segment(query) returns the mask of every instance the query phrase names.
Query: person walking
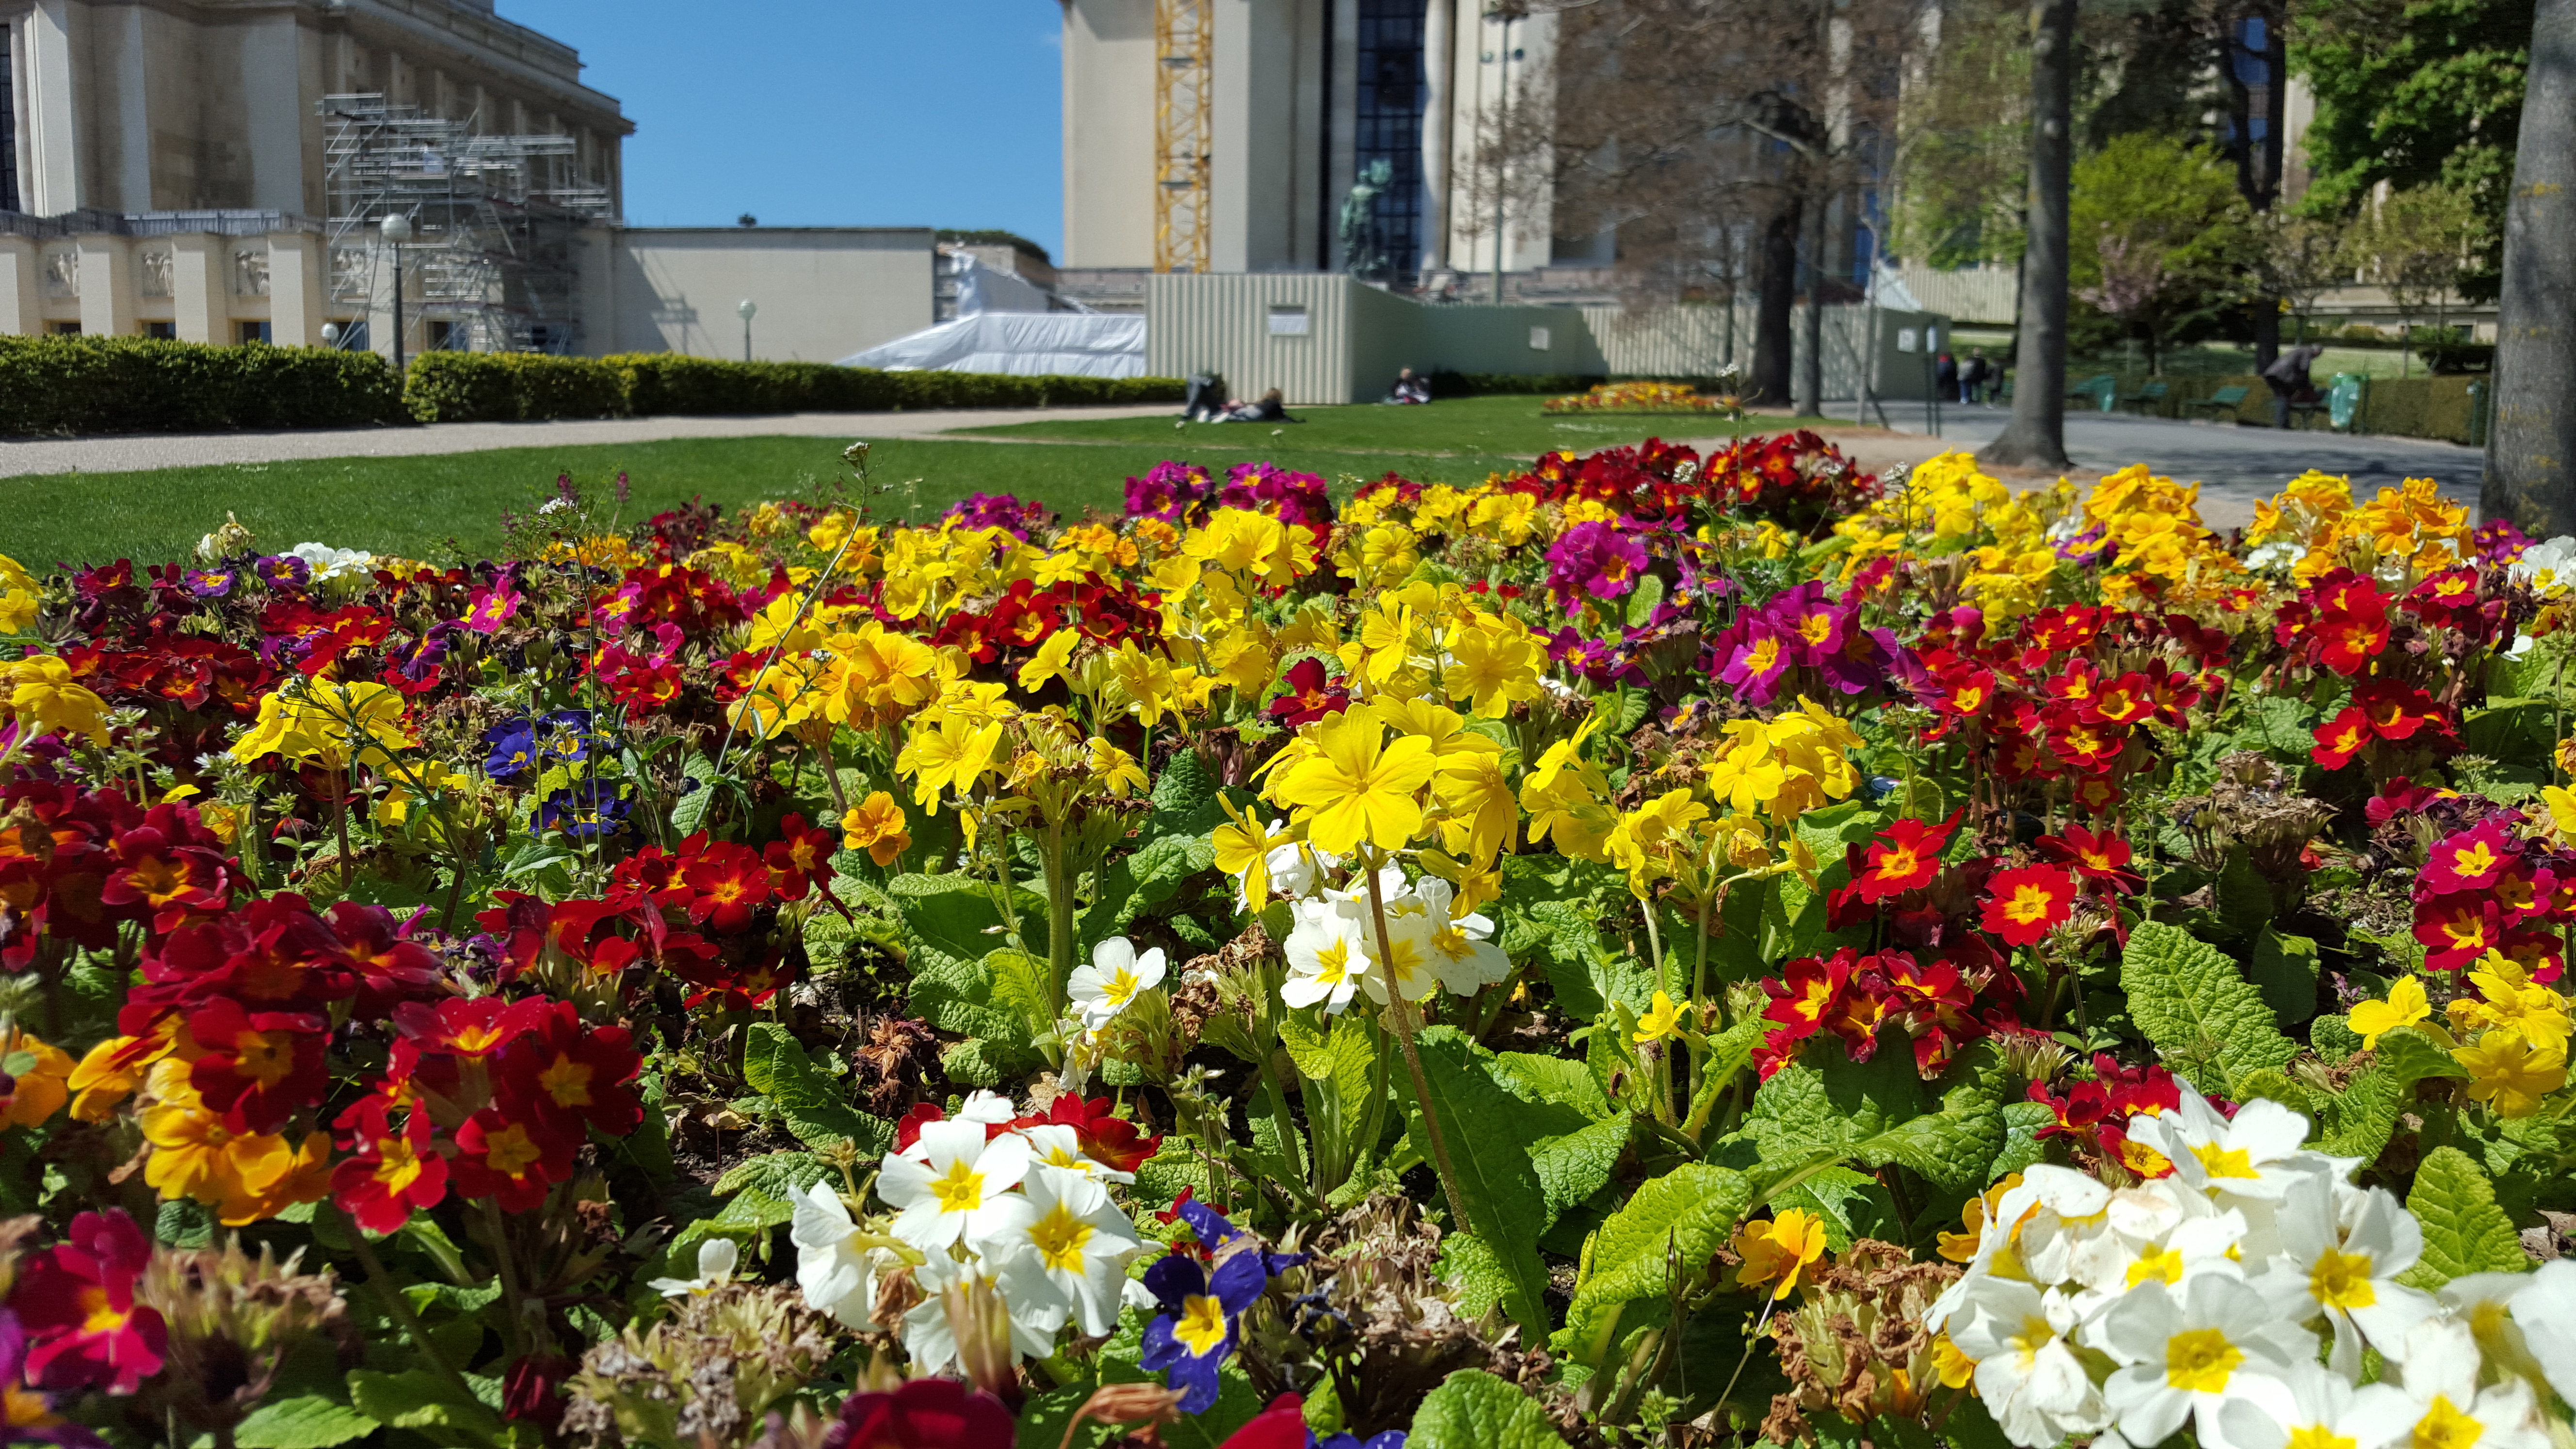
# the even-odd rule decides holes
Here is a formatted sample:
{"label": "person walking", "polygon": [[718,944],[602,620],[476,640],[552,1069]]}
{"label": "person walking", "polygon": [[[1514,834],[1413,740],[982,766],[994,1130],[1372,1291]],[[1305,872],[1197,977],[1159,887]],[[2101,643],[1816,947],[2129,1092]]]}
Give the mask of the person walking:
{"label": "person walking", "polygon": [[1950,352],[1944,351],[1937,358],[1935,372],[1935,389],[1937,397],[1944,402],[1955,402],[1959,400],[1961,375],[1958,362]]}
{"label": "person walking", "polygon": [[2310,368],[2324,349],[2316,344],[2303,344],[2285,351],[2261,375],[2272,395],[2275,424],[2278,428],[2287,429],[2293,404],[2313,403],[2318,397],[2310,378]]}
{"label": "person walking", "polygon": [[1982,349],[1974,349],[1960,371],[1961,401],[1968,403],[1983,403],[1992,372],[1990,365]]}

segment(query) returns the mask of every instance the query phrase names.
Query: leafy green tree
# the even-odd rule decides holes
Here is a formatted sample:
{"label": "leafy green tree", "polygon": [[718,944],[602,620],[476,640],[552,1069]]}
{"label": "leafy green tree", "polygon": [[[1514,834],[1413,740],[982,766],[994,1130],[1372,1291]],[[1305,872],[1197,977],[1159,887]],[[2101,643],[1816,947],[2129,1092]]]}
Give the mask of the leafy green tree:
{"label": "leafy green tree", "polygon": [[2151,371],[2160,371],[2162,349],[2182,325],[2242,302],[2260,248],[2232,166],[2215,148],[2186,145],[2164,135],[2121,136],[2073,167],[2070,213],[2070,281],[2072,293],[2123,335],[2137,336],[2145,344]]}
{"label": "leafy green tree", "polygon": [[2404,190],[2440,182],[2472,197],[2478,221],[2461,290],[2474,300],[2495,296],[2534,17],[2534,0],[2314,0],[2294,21],[2290,54],[2293,69],[2305,76],[2315,97],[2315,114],[2305,142],[2314,177],[2305,204],[2342,215],[2355,214],[2380,181]]}

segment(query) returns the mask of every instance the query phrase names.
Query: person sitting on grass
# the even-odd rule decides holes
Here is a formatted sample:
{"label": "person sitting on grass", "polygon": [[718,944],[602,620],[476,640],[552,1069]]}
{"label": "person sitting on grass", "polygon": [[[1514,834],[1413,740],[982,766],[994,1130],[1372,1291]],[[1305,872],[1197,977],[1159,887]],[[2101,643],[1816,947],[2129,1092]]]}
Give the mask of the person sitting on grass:
{"label": "person sitting on grass", "polygon": [[1248,402],[1238,399],[1230,400],[1225,411],[1213,420],[1220,422],[1268,422],[1291,423],[1302,422],[1284,413],[1283,390],[1275,387],[1263,394],[1257,402]]}
{"label": "person sitting on grass", "polygon": [[1409,405],[1426,404],[1431,401],[1431,393],[1427,380],[1417,376],[1411,367],[1404,367],[1382,403],[1393,405]]}

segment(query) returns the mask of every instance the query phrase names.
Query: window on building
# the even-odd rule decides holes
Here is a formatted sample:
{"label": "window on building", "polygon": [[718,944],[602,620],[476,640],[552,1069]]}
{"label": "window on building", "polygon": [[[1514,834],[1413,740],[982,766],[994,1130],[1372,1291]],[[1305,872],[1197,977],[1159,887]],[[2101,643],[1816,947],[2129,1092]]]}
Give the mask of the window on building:
{"label": "window on building", "polygon": [[144,335],[151,338],[166,340],[176,340],[177,335],[174,321],[148,321],[143,324]]}
{"label": "window on building", "polygon": [[1422,242],[1423,185],[1421,171],[1421,132],[1427,96],[1423,67],[1424,6],[1417,0],[1360,0],[1357,42],[1358,59],[1354,143],[1356,171],[1363,173],[1377,160],[1389,162],[1392,182],[1374,201],[1379,243],[1399,285],[1413,279],[1419,266]]}
{"label": "window on building", "polygon": [[82,324],[76,321],[55,321],[48,324],[48,334],[56,336],[77,336],[82,334]]}
{"label": "window on building", "polygon": [[425,323],[426,349],[433,351],[455,350],[457,341],[457,330],[454,323],[447,319],[428,319]]}
{"label": "window on building", "polygon": [[268,344],[272,340],[271,323],[267,321],[243,321],[238,324],[238,342],[245,344]]}
{"label": "window on building", "polygon": [[11,48],[5,28],[0,28],[0,211],[22,211],[22,205],[14,118],[16,114]]}
{"label": "window on building", "polygon": [[372,344],[368,319],[357,319],[343,323],[338,346],[342,351],[359,352],[371,350]]}

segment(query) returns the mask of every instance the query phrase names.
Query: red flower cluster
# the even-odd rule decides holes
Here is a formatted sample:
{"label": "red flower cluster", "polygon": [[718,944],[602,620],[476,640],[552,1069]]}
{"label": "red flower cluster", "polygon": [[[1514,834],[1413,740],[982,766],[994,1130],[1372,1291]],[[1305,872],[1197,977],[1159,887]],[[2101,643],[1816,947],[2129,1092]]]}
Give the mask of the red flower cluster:
{"label": "red flower cluster", "polygon": [[2062,1096],[2036,1081],[2028,1084],[2026,1099],[2050,1107],[2056,1120],[2038,1131],[2041,1138],[2064,1137],[2073,1145],[2122,1166],[2142,1178],[2162,1177],[2173,1171],[2173,1165],[2154,1150],[2130,1141],[2125,1130],[2136,1115],[2156,1115],[2180,1108],[2180,1088],[2171,1072],[2159,1064],[2125,1069],[2105,1053],[2094,1056],[2094,1081],[2073,1083]]}
{"label": "red flower cluster", "polygon": [[2098,815],[2118,804],[2121,777],[2150,762],[2154,751],[2136,734],[2149,721],[2181,729],[2188,710],[2225,685],[2214,667],[2230,655],[2231,638],[2179,614],[2157,616],[2097,606],[2071,605],[2035,613],[1989,641],[1982,612],[1964,607],[1934,618],[1915,647],[1926,677],[1916,685],[1916,698],[1939,716],[1922,739],[1964,738],[2006,780],[2066,781],[2075,805]]}
{"label": "red flower cluster", "polygon": [[2350,703],[2331,720],[2313,731],[2316,744],[2310,754],[2318,764],[2329,770],[2341,769],[2375,741],[2403,742],[2416,739],[2450,741],[2457,738],[2450,712],[2422,690],[2382,675],[2362,680],[2355,688]]}
{"label": "red flower cluster", "polygon": [[[1132,1174],[1154,1156],[1163,1140],[1161,1133],[1147,1138],[1134,1123],[1115,1115],[1115,1103],[1109,1097],[1084,1098],[1067,1092],[1056,1097],[1047,1112],[1002,1119],[997,1113],[1009,1111],[1007,1105],[999,1106],[995,1118],[985,1121],[988,1141],[1009,1132],[1052,1127],[1070,1129],[1076,1147],[1084,1157],[1114,1172]],[[934,1103],[924,1102],[913,1106],[897,1123],[896,1151],[908,1151],[917,1141],[923,1126],[946,1119],[943,1110]]]}
{"label": "red flower cluster", "polygon": [[[491,1198],[503,1211],[520,1212],[539,1207],[550,1187],[571,1178],[574,1153],[592,1129],[610,1138],[630,1134],[641,1121],[642,1103],[631,1086],[642,1061],[624,1027],[586,1025],[570,1002],[533,997],[510,1000],[488,996],[405,1003],[393,1013],[396,1036],[390,1068],[375,1090],[341,1113],[334,1126],[339,1145],[352,1154],[331,1175],[335,1201],[362,1226],[379,1233],[397,1230],[413,1210],[436,1206],[451,1186],[463,1198]],[[392,1120],[396,1105],[405,1107],[400,1126]]]}
{"label": "red flower cluster", "polygon": [[1980,954],[1962,950],[1951,959],[1920,962],[1909,952],[1893,950],[1861,955],[1846,947],[1828,958],[1802,958],[1786,963],[1781,977],[1760,983],[1771,999],[1764,1018],[1776,1024],[1755,1055],[1761,1078],[1766,1081],[1798,1054],[1805,1042],[1824,1032],[1839,1038],[1852,1062],[1866,1062],[1874,1056],[1883,1030],[1893,1025],[1910,1042],[1918,1071],[1926,1080],[1938,1075],[1959,1049],[2000,1029],[2018,1028],[2019,981],[1990,952],[1964,969],[1959,960]]}
{"label": "red flower cluster", "polygon": [[27,970],[48,935],[94,951],[113,947],[121,924],[141,923],[156,937],[227,910],[234,890],[247,882],[191,807],[176,802],[143,810],[119,792],[103,789],[83,793],[75,786],[21,778],[0,791],[0,968]]}
{"label": "red flower cluster", "polygon": [[2519,837],[2508,827],[2517,817],[2499,812],[2446,834],[2433,845],[2414,885],[2415,938],[2427,948],[2426,967],[2437,970],[2463,970],[2494,949],[2521,963],[2538,981],[2555,981],[2563,968],[2562,924],[2576,919],[2576,857],[2553,850],[2543,842]]}
{"label": "red flower cluster", "polygon": [[[74,1219],[66,1241],[33,1254],[21,1267],[6,1307],[26,1336],[20,1371],[29,1385],[41,1390],[103,1389],[118,1395],[133,1394],[143,1379],[160,1371],[168,1337],[161,1313],[136,1301],[136,1285],[152,1256],[152,1242],[124,1211],[83,1212]],[[12,1402],[11,1428],[22,1427]]]}
{"label": "red flower cluster", "polygon": [[701,639],[745,621],[750,612],[744,600],[723,579],[683,564],[666,562],[627,569],[617,590],[594,602],[591,619],[605,632],[646,630],[665,622],[678,626],[686,636]]}
{"label": "red flower cluster", "polygon": [[616,865],[606,895],[551,903],[517,892],[496,892],[499,905],[476,916],[512,978],[530,973],[552,982],[551,964],[566,961],[575,969],[567,990],[606,986],[614,996],[624,971],[638,963],[664,970],[697,988],[685,1003],[692,1008],[712,1002],[720,1009],[757,1009],[794,978],[794,969],[766,938],[767,908],[818,894],[829,900],[837,835],[790,814],[780,824],[780,837],[762,850],[693,834],[674,851],[648,846]]}
{"label": "red flower cluster", "polygon": [[[1127,638],[1154,639],[1159,628],[1159,595],[1139,592],[1127,581],[1105,582],[1096,574],[1087,574],[1083,582],[1062,581],[1042,589],[1027,579],[1016,580],[984,610],[962,610],[949,616],[929,641],[933,646],[959,646],[976,664],[992,664],[1005,649],[1033,650],[1049,636],[1066,628],[1078,629],[1087,640],[1111,649]],[[880,621],[892,629],[903,623],[880,612]]]}

